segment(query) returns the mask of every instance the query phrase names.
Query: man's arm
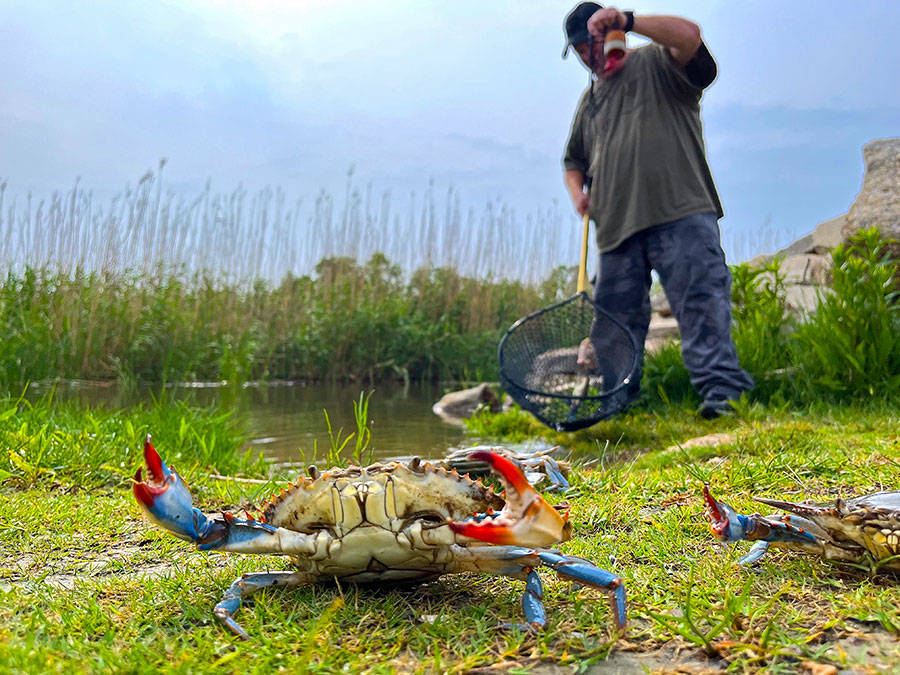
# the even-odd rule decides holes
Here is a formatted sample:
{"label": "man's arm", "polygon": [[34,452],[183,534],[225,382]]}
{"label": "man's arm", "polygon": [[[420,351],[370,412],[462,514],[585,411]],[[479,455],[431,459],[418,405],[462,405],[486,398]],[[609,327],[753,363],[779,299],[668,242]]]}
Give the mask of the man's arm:
{"label": "man's arm", "polygon": [[574,169],[565,169],[565,183],[576,211],[582,216],[588,211],[590,204],[590,195],[584,192],[585,180],[585,176],[580,170]]}
{"label": "man's arm", "polygon": [[[675,61],[682,67],[688,63],[701,45],[701,33],[698,25],[682,17],[653,15],[635,15],[632,31],[668,48]],[[622,11],[613,7],[608,7],[595,12],[588,21],[589,32],[599,38],[607,30],[625,28],[627,18]]]}

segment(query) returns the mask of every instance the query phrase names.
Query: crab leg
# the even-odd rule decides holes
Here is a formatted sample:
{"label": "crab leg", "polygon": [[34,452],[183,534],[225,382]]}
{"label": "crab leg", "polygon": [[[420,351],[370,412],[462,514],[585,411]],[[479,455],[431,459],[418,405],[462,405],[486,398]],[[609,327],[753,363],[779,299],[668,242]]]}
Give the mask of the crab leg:
{"label": "crab leg", "polygon": [[495,574],[525,580],[526,588],[522,603],[528,628],[537,629],[546,625],[546,615],[542,603],[543,592],[537,568],[544,564],[564,579],[592,587],[607,593],[617,628],[623,630],[626,624],[626,596],[623,582],[618,576],[595,566],[587,560],[547,549],[529,549],[511,546],[453,546],[453,552],[461,570]]}
{"label": "crab leg", "polygon": [[213,610],[214,615],[221,621],[234,633],[245,640],[250,640],[249,636],[239,624],[233,619],[233,615],[240,607],[244,599],[260,589],[273,587],[296,586],[307,581],[308,576],[301,572],[266,572],[260,573],[246,574],[239,578],[228,588],[220,601]]}
{"label": "crab leg", "polygon": [[543,563],[551,568],[556,574],[564,579],[593,587],[607,593],[611,610],[618,629],[624,630],[626,623],[626,594],[624,585],[621,578],[614,574],[598,567],[584,559],[573,556],[563,555],[555,551],[535,551]]}
{"label": "crab leg", "polygon": [[526,620],[529,625],[534,628],[543,628],[546,624],[546,613],[542,602],[543,594],[543,587],[538,573],[535,569],[527,574],[526,583],[526,588],[522,598],[522,604]]}

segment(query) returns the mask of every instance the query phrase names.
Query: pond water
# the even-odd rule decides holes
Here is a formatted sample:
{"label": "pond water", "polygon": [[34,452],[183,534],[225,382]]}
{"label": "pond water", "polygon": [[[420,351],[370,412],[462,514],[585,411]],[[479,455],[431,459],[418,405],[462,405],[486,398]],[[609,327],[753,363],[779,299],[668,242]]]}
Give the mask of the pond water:
{"label": "pond water", "polygon": [[[167,394],[199,406],[221,406],[234,409],[241,420],[245,421],[251,444],[274,461],[306,463],[323,457],[330,446],[328,427],[323,410],[327,410],[333,432],[342,430],[341,439],[356,431],[353,403],[369,392],[368,416],[371,439],[370,447],[376,460],[417,455],[424,459],[444,457],[448,449],[473,445],[479,440],[466,434],[464,425],[446,422],[432,412],[432,406],[447,390],[439,385],[404,385],[389,383],[368,387],[341,385],[294,385],[277,383],[264,386],[251,386],[238,389],[218,386],[191,385],[167,388]],[[142,387],[127,391],[106,383],[56,383],[55,400],[76,400],[92,406],[124,407],[159,396],[159,388]],[[48,386],[33,385],[29,390],[31,396],[40,396],[47,392]],[[347,449],[354,447],[351,439]]]}

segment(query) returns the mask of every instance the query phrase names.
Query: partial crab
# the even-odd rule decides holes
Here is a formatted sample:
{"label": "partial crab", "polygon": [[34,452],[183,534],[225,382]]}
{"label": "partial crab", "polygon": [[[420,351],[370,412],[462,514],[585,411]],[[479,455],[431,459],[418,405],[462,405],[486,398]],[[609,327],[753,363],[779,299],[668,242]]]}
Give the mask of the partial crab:
{"label": "partial crab", "polygon": [[549,505],[531,486],[516,465],[502,456],[478,450],[471,457],[488,463],[506,488],[506,501],[480,482],[414,458],[407,463],[380,464],[321,472],[315,468],[263,505],[261,519],[235,517],[231,514],[209,517],[193,507],[190,492],[176,471],[161,459],[147,436],[144,445],[147,481],[139,468],[132,489],[143,511],[154,523],[206,551],[288,555],[297,570],[248,574],[233,582],[213,611],[238,636],[249,637],[233,617],[243,599],[262,588],[338,580],[350,583],[396,583],[428,581],[449,573],[477,572],[507,576],[526,581],[523,608],[530,629],[542,627],[546,621],[542,600],[542,585],[536,568],[548,566],[563,578],[607,592],[617,628],[625,628],[625,590],[620,578],[580,558],[564,555],[548,547],[570,538],[571,530],[568,514]]}
{"label": "partial crab", "polygon": [[761,559],[770,545],[790,549],[802,550],[835,561],[858,563],[868,560],[874,563],[875,568],[900,572],[900,491],[880,492],[847,500],[837,499],[833,504],[797,503],[755,497],[758,502],[787,511],[788,515],[763,516],[759,514],[743,515],[711,496],[708,485],[703,487],[706,506],[705,515],[715,536],[721,541],[755,540],[749,552],[738,561],[742,564],[752,564]]}

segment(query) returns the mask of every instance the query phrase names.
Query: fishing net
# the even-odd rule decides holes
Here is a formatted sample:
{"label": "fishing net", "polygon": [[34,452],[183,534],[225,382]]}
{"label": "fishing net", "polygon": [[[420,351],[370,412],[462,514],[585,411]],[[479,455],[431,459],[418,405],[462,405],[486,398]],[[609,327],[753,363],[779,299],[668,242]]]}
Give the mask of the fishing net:
{"label": "fishing net", "polygon": [[626,327],[592,302],[585,292],[581,292],[569,299],[533,313],[517,321],[502,338],[498,350],[501,383],[506,392],[522,407],[550,427],[567,432],[585,428],[622,412],[637,396],[640,376],[639,351],[636,339]]}

